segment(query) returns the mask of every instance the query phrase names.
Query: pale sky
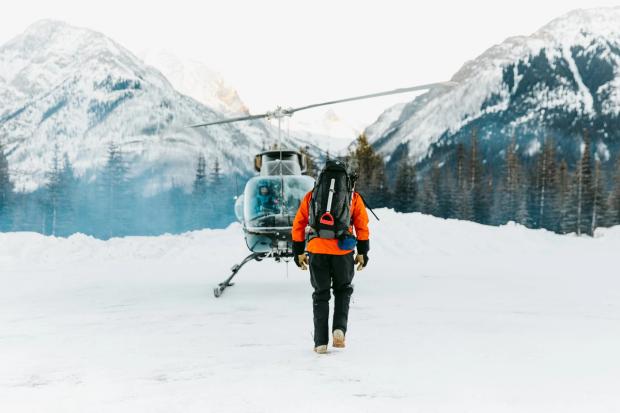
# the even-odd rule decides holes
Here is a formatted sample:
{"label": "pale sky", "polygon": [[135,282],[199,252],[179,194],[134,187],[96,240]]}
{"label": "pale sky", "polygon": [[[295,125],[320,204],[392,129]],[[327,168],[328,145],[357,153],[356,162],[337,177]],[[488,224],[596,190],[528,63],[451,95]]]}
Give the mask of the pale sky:
{"label": "pale sky", "polygon": [[[52,18],[102,32],[133,51],[157,48],[169,49],[180,56],[201,61],[222,74],[227,81],[236,88],[253,113],[270,110],[278,105],[294,107],[317,102],[449,79],[466,60],[474,58],[488,48],[510,36],[530,34],[551,20],[573,9],[620,5],[614,1],[572,0],[552,2],[524,0],[509,2],[472,0],[463,2],[436,0],[418,3],[411,1],[338,1],[334,0],[292,1],[269,0],[253,1],[230,0],[214,1],[148,1],[140,2],[112,0],[86,1],[63,0],[43,1],[23,0],[4,4],[0,19],[0,44],[5,42],[39,19]],[[412,97],[382,98],[371,102],[337,105],[336,112],[371,123],[390,104]]]}

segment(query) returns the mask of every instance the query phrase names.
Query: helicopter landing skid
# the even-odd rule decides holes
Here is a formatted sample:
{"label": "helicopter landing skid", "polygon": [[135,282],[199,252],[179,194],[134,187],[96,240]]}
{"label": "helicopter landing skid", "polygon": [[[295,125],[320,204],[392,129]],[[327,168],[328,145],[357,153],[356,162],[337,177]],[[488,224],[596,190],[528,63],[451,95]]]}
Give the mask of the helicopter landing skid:
{"label": "helicopter landing skid", "polygon": [[231,281],[245,264],[253,260],[259,261],[266,257],[269,254],[264,252],[258,253],[255,252],[246,257],[241,263],[235,265],[231,268],[232,272],[229,278],[222,282],[216,287],[214,289],[214,294],[216,298],[221,296],[226,288],[235,285]]}

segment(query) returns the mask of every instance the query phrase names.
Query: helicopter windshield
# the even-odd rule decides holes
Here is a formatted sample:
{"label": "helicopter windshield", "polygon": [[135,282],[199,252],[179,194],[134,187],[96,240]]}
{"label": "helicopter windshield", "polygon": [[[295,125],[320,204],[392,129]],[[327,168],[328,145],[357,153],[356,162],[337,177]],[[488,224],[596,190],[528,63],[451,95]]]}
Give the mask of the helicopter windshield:
{"label": "helicopter windshield", "polygon": [[300,203],[306,193],[313,188],[314,181],[311,177],[299,175],[286,175],[281,177],[277,176],[259,176],[251,178],[247,183],[244,194],[244,221],[251,227],[278,227],[291,225]]}
{"label": "helicopter windshield", "polygon": [[[284,175],[301,175],[301,170],[298,157],[296,154],[282,153],[282,162],[280,159],[279,153],[275,154],[265,154],[263,157],[263,165],[261,169],[261,175],[280,175],[281,172]],[[282,171],[280,171],[280,161],[282,166]]]}

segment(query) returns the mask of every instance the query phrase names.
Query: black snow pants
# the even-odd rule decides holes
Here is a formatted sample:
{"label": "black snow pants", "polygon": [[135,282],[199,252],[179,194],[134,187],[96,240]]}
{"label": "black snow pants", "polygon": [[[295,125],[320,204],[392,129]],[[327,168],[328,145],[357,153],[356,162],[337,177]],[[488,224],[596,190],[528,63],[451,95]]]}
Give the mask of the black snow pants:
{"label": "black snow pants", "polygon": [[315,346],[328,344],[329,334],[329,312],[330,286],[335,296],[332,330],[340,329],[346,333],[350,300],[353,290],[352,282],[354,275],[354,261],[353,252],[345,255],[309,254],[309,267],[311,278],[311,283],[314,289],[313,296],[314,336]]}

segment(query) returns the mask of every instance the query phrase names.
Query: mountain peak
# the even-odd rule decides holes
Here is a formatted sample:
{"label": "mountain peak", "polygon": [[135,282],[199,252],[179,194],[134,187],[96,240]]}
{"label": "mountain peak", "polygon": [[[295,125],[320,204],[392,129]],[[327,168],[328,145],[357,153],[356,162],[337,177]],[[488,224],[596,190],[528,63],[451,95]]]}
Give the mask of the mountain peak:
{"label": "mountain peak", "polygon": [[[0,102],[0,114],[10,106],[21,106],[24,102],[73,78],[84,72],[96,72],[103,76],[120,74],[133,77],[145,77],[145,72],[142,64],[136,56],[111,39],[100,33],[89,29],[77,27],[58,20],[40,20],[31,25],[22,33],[0,47],[0,75],[5,81],[9,90],[5,93],[11,98]],[[157,73],[152,73],[152,78],[160,83],[167,82]]]}
{"label": "mountain peak", "polygon": [[620,6],[586,9],[577,9],[569,12],[553,20],[535,33],[534,36],[542,37],[546,35],[551,35],[557,39],[574,42],[577,37],[582,37],[590,35],[605,35],[603,36],[618,35],[620,31],[618,24],[620,20]]}
{"label": "mountain peak", "polygon": [[161,49],[150,49],[142,51],[139,55],[145,63],[158,69],[171,83],[178,91],[197,100],[202,103],[223,113],[238,115],[249,114],[248,108],[240,98],[237,91],[224,80],[223,76],[201,62],[194,60],[184,59],[167,50]]}
{"label": "mountain peak", "polygon": [[61,20],[51,19],[42,19],[33,23],[25,29],[25,33],[31,33],[45,31],[52,31],[64,28],[72,27],[66,22]]}
{"label": "mountain peak", "polygon": [[95,39],[107,39],[103,34],[84,28],[73,26],[61,20],[43,19],[36,22],[27,27],[23,33],[14,38],[6,45],[15,47],[17,44],[36,46],[47,45],[45,46],[53,45],[57,46],[64,44],[66,49],[77,44],[80,44],[79,39],[88,38],[91,43]]}
{"label": "mountain peak", "polygon": [[44,19],[36,22],[27,27],[25,31],[0,47],[0,52],[8,52],[17,60],[29,61],[42,60],[50,55],[67,60],[75,60],[75,56],[87,54],[91,56],[101,55],[105,53],[129,55],[132,59],[136,59],[133,54],[113,40],[102,33],[86,28],[75,26],[60,20]]}

